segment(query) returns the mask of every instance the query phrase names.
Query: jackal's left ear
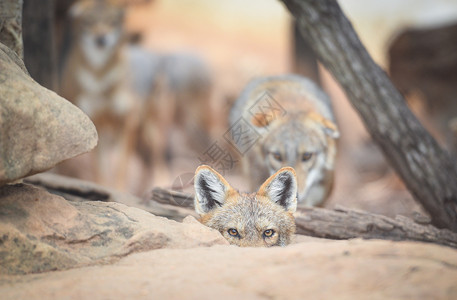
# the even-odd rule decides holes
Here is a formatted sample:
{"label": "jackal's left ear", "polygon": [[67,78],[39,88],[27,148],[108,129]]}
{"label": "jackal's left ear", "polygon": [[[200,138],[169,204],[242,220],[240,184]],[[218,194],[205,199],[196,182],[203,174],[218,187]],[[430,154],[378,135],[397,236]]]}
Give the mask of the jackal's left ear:
{"label": "jackal's left ear", "polygon": [[335,123],[329,120],[325,119],[323,122],[324,128],[324,132],[329,136],[334,139],[335,139],[339,138],[340,134],[338,129]]}
{"label": "jackal's left ear", "polygon": [[297,205],[297,185],[296,174],[293,168],[289,167],[284,167],[271,176],[263,183],[258,192],[258,194],[262,195],[268,198],[274,202],[284,207],[285,210],[291,212],[295,212]]}
{"label": "jackal's left ear", "polygon": [[326,119],[321,115],[316,113],[310,113],[306,116],[308,116],[308,118],[313,120],[321,126],[322,126],[324,131],[326,135],[334,139],[335,139],[339,138],[340,134],[337,126],[333,121]]}
{"label": "jackal's left ear", "polygon": [[234,191],[225,179],[220,174],[210,167],[205,165],[203,165],[197,168],[194,179],[195,196],[194,205],[196,212],[201,215],[207,213],[218,206],[222,206],[226,199],[230,191]]}

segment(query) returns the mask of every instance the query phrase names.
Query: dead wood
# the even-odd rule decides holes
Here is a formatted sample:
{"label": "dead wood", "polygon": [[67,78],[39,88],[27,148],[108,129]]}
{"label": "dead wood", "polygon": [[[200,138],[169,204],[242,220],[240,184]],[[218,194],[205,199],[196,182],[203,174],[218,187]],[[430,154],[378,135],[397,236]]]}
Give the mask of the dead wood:
{"label": "dead wood", "polygon": [[348,239],[352,238],[379,239],[398,241],[402,241],[406,240],[433,243],[457,248],[457,234],[447,229],[439,229],[431,225],[420,224],[406,217],[399,215],[394,219],[385,216],[343,208],[339,208],[332,210],[320,208],[299,208],[300,216],[296,218],[297,233],[315,237],[334,239]]}

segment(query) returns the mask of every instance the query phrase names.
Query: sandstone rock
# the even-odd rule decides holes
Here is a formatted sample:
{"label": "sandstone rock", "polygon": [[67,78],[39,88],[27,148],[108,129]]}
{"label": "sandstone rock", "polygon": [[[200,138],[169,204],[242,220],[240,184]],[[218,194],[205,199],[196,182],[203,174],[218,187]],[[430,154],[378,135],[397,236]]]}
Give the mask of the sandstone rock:
{"label": "sandstone rock", "polygon": [[95,127],[88,117],[78,108],[48,89],[42,87],[29,76],[23,64],[14,52],[0,43],[0,185],[49,169],[61,161],[91,150],[97,144],[97,135]]}
{"label": "sandstone rock", "polygon": [[50,194],[46,191],[30,185],[20,184],[0,186],[0,274],[23,274],[66,269],[79,266],[112,262],[131,253],[162,248],[186,248],[228,243],[220,234],[194,221],[187,219],[185,224],[158,217],[140,209],[129,207],[119,203],[92,201],[67,201],[62,197]]}
{"label": "sandstone rock", "polygon": [[163,249],[133,254],[111,265],[86,267],[58,272],[21,276],[0,276],[0,294],[3,299],[34,299],[37,295],[46,299],[266,299],[457,299],[457,252],[452,249],[436,245],[408,242],[372,241],[352,240],[350,241],[311,242],[295,244],[284,248],[238,248],[234,246],[221,246],[186,249]]}
{"label": "sandstone rock", "polygon": [[198,217],[194,209],[187,209],[184,207],[179,207],[167,205],[146,199],[142,199],[130,194],[117,191],[97,184],[92,182],[73,178],[51,173],[45,172],[25,178],[24,182],[34,184],[32,185],[43,187],[52,193],[60,195],[68,200],[75,201],[79,201],[96,200],[110,202],[118,202],[130,206],[139,208],[158,216],[162,216],[173,220],[181,222],[186,216],[190,215]]}

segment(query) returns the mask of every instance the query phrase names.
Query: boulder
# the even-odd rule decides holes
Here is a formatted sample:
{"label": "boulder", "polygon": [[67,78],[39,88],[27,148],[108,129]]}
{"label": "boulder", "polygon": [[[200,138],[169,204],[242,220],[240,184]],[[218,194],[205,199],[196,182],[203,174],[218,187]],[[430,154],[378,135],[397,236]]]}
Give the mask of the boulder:
{"label": "boulder", "polygon": [[0,186],[0,274],[22,274],[35,273],[103,263],[111,263],[131,253],[163,248],[186,248],[229,243],[217,232],[202,225],[191,216],[180,223],[155,216],[143,210],[118,203],[95,201],[68,201],[59,196],[51,194],[40,188],[25,184]]}
{"label": "boulder", "polygon": [[349,240],[324,242],[314,241],[294,244],[284,248],[238,248],[234,246],[220,246],[185,249],[164,249],[132,254],[111,265],[94,266],[49,273],[16,277],[0,275],[0,293],[3,299],[34,299],[37,295],[45,299],[457,299],[457,252],[453,249],[435,245],[411,242]]}
{"label": "boulder", "polygon": [[78,108],[66,100],[35,82],[28,74],[22,62],[14,52],[0,42],[0,185],[49,169],[64,160],[89,151],[94,148],[97,143],[97,133],[95,127],[88,117]]}

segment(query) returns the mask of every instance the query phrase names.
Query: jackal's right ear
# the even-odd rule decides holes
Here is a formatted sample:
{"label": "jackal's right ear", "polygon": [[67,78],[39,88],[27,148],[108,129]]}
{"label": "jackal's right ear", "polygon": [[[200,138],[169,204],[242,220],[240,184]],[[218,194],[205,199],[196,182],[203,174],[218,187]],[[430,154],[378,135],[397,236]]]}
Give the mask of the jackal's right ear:
{"label": "jackal's right ear", "polygon": [[272,201],[282,206],[287,211],[292,212],[296,212],[297,202],[297,193],[298,189],[297,185],[296,174],[293,168],[289,167],[284,167],[271,176],[263,183],[258,192],[259,194],[268,198]]}
{"label": "jackal's right ear", "polygon": [[222,206],[226,199],[229,192],[233,190],[226,180],[220,174],[210,167],[205,165],[202,165],[197,168],[194,179],[195,197],[194,204],[196,212],[201,215],[207,213],[218,206]]}
{"label": "jackal's right ear", "polygon": [[251,124],[255,126],[260,128],[268,126],[272,121],[272,117],[271,114],[261,113],[256,113],[251,119]]}

